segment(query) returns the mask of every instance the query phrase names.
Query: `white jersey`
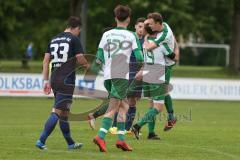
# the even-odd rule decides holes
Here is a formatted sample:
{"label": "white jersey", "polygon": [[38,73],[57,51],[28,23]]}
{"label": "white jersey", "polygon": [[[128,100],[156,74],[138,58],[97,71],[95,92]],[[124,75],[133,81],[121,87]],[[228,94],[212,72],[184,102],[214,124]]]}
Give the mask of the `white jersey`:
{"label": "white jersey", "polygon": [[155,38],[155,42],[159,47],[160,45],[161,54],[162,52],[165,56],[165,60],[166,66],[170,66],[175,64],[175,61],[174,61],[167,57],[168,55],[173,53],[174,49],[174,45],[175,41],[173,33],[171,29],[167,23],[163,22],[163,24],[164,28],[162,32],[158,33],[156,39]]}
{"label": "white jersey", "polygon": [[[161,52],[162,48],[163,47],[159,46],[158,47],[150,51],[148,51],[145,49],[143,49],[144,57],[144,63],[143,81],[149,83],[159,84],[164,82],[165,80],[165,60],[163,52]],[[149,43],[150,42],[154,42],[154,38],[148,38]]]}
{"label": "white jersey", "polygon": [[[163,52],[161,51],[163,50],[162,46],[158,46],[158,47],[150,51],[148,51],[145,49],[143,49],[144,57],[144,63],[151,65],[158,64],[165,65],[165,60],[164,56],[165,57]],[[149,43],[150,42],[154,42],[154,39],[152,38],[148,38]]]}
{"label": "white jersey", "polygon": [[138,39],[134,33],[129,31],[124,28],[117,27],[117,28],[112,29],[104,33],[101,39],[98,49],[97,57],[104,65],[104,80],[118,78],[125,79],[129,79],[129,65],[131,53],[134,52],[134,53],[136,57],[139,61],[143,61],[143,55],[142,57],[141,47]]}
{"label": "white jersey", "polygon": [[153,83],[163,83],[165,80],[165,66],[173,65],[175,62],[168,58],[167,56],[171,54],[173,54],[174,46],[174,37],[173,33],[171,29],[167,24],[168,23],[163,23],[164,29],[163,27],[163,31],[158,33],[155,39],[149,38],[148,42],[153,42],[157,44],[158,47],[152,50],[153,51],[148,51],[144,49],[144,60],[145,64],[144,68],[144,72],[149,74],[144,74],[143,79],[144,82]]}

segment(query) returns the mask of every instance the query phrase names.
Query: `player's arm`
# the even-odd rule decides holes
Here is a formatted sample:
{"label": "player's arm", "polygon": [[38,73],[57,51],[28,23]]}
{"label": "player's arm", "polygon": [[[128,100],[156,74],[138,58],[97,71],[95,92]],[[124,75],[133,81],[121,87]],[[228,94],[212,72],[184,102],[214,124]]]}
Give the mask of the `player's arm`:
{"label": "player's arm", "polygon": [[78,53],[77,55],[76,53],[76,58],[78,63],[86,68],[89,68],[89,65],[86,59],[87,58],[85,58],[83,53]]}
{"label": "player's arm", "polygon": [[49,94],[51,93],[51,89],[49,81],[49,69],[50,57],[50,53],[45,53],[45,55],[43,61],[43,71],[42,71],[44,83],[43,85],[43,89],[45,94]]}
{"label": "player's arm", "polygon": [[147,41],[145,39],[144,44],[144,48],[148,50],[149,51],[150,51],[158,47],[158,45],[156,43]]}
{"label": "player's arm", "polygon": [[156,48],[162,44],[166,38],[168,33],[168,29],[164,27],[163,31],[161,32],[163,32],[161,36],[157,38],[152,42],[145,41],[144,43],[146,43],[144,45],[145,49],[149,50],[150,51]]}
{"label": "player's arm", "polygon": [[165,52],[165,55],[169,58],[174,61],[178,61],[179,59],[179,48],[176,40],[174,36],[174,49],[173,50],[169,48],[171,47],[168,46],[168,43],[164,43],[162,44],[164,48],[165,48],[167,52]]}
{"label": "player's arm", "polygon": [[73,51],[77,60],[78,63],[83,66],[87,68],[89,67],[89,65],[84,55],[83,47],[82,46],[80,42],[80,39],[78,37],[74,37],[73,42]]}

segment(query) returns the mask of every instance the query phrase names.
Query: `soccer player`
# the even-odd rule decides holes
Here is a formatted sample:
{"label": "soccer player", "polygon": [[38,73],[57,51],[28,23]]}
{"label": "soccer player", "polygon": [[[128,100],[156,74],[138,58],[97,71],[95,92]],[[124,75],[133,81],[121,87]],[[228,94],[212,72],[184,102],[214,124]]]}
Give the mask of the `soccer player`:
{"label": "soccer player", "polygon": [[[165,100],[164,102],[168,115],[167,121],[164,128],[164,131],[168,131],[168,130],[172,129],[172,127],[176,124],[177,120],[174,116],[174,112],[173,108],[172,99],[169,93],[165,96]],[[171,59],[166,56],[165,57],[166,66],[165,69],[165,80],[168,85],[170,82],[171,77],[172,73],[172,68],[179,59],[179,48],[176,40],[175,38],[174,44],[174,48],[173,52],[175,53],[175,58],[173,59]]]}
{"label": "soccer player", "polygon": [[[137,100],[139,100],[141,97],[142,89],[141,85],[141,81],[139,82],[136,81],[138,86],[135,88],[133,89],[136,91],[130,91],[127,96],[128,97],[128,101],[129,107],[128,111],[126,115],[126,123],[125,130],[128,131],[129,131],[131,127],[135,117],[136,110],[136,106]],[[145,18],[141,17],[142,18],[138,18],[135,24],[135,33],[140,41],[141,47],[144,41],[144,24]],[[137,61],[134,53],[132,52],[130,59],[130,63],[129,65],[130,69],[129,76],[129,83],[130,85],[133,81],[137,72],[139,69]],[[89,124],[92,129],[95,129],[95,119],[105,114],[109,104],[106,104],[93,113],[90,113],[89,116]],[[113,127],[109,129],[112,134],[116,134],[117,133],[117,129],[116,124],[117,114],[115,114],[114,118]]]}
{"label": "soccer player", "polygon": [[[58,34],[52,38],[48,45],[47,50],[44,56],[43,65],[44,92],[46,94],[50,94],[52,88],[55,98],[55,100],[52,111],[48,119],[45,124],[44,128],[39,138],[36,143],[36,146],[41,149],[47,149],[45,144],[48,137],[52,132],[58,122],[63,135],[67,143],[69,149],[77,149],[82,147],[83,143],[77,143],[72,139],[68,119],[70,108],[72,102],[72,98],[75,82],[75,67],[76,61],[83,66],[88,67],[88,64],[83,54],[84,53],[81,45],[80,40],[77,36],[79,35],[81,23],[78,17],[69,17],[67,27],[64,32]],[[49,69],[48,67],[51,60],[52,70],[51,79],[49,83]]]}
{"label": "soccer player", "polygon": [[[126,116],[126,125],[125,127],[126,133],[131,133],[130,129],[135,118],[136,110],[136,105],[137,101],[141,98],[142,88],[142,82],[140,81],[135,80],[136,73],[140,70],[138,69],[140,69],[138,64],[134,53],[132,52],[130,59],[129,68],[130,66],[129,77],[129,84],[131,84],[131,90],[129,90],[127,95],[128,99],[129,108],[127,113]],[[145,18],[141,17],[142,18],[138,18],[135,24],[135,33],[137,36],[142,48],[142,46],[144,42],[144,24]],[[116,134],[117,129],[116,126],[116,120],[117,114],[115,114],[114,118],[113,127],[109,129],[112,134]]]}
{"label": "soccer player", "polygon": [[140,46],[138,38],[131,32],[127,30],[127,26],[128,26],[130,22],[131,10],[128,6],[117,5],[114,10],[115,21],[117,22],[117,27],[108,31],[104,33],[100,42],[97,54],[97,61],[102,64],[104,64],[104,86],[108,92],[110,101],[109,106],[107,111],[104,115],[101,126],[97,135],[93,141],[99,148],[101,152],[105,152],[108,150],[106,148],[105,137],[108,131],[112,124],[114,114],[118,111],[117,124],[117,130],[118,139],[116,143],[116,146],[124,151],[132,151],[132,149],[125,141],[125,126],[126,114],[129,108],[126,97],[129,84],[128,80],[129,64],[131,53],[134,52],[136,58],[139,62],[143,62],[143,57]]}
{"label": "soccer player", "polygon": [[[148,14],[148,20],[149,26],[153,32],[159,32],[156,38],[147,37],[147,39],[144,43],[144,60],[145,64],[144,69],[149,71],[150,75],[143,76],[144,87],[144,96],[150,97],[153,103],[153,107],[150,107],[147,113],[132,127],[132,131],[137,139],[139,139],[139,132],[142,126],[148,123],[149,125],[149,130],[148,139],[159,139],[159,137],[155,134],[154,130],[155,126],[155,121],[157,114],[162,111],[164,103],[165,97],[164,95],[158,94],[160,93],[164,94],[165,74],[165,55],[171,59],[175,59],[175,53],[173,52],[174,46],[174,37],[172,32],[169,26],[164,22],[160,13],[155,12]],[[159,77],[153,77],[157,75]]]}
{"label": "soccer player", "polygon": [[[170,49],[168,44],[164,42],[163,38],[161,43],[160,41],[160,38],[159,41],[159,45],[160,43],[163,45],[166,50],[167,52],[168,50],[167,56],[165,56],[166,67],[165,70],[165,80],[167,84],[169,84],[171,76],[172,68],[175,64],[175,62],[179,60],[179,48],[175,38],[174,39],[174,49],[172,50]],[[174,116],[174,112],[172,103],[172,99],[169,93],[165,97],[164,102],[168,115],[168,120],[166,124],[165,123],[164,131],[168,131],[169,130],[176,124],[177,120]],[[163,24],[163,29],[157,25],[159,23],[152,17],[157,17],[158,13],[154,12],[156,13],[149,14],[148,18],[150,23],[150,27],[151,27],[153,31],[156,31],[164,33],[164,26]],[[157,47],[157,43],[147,43],[149,44],[145,46],[150,50]],[[175,54],[171,54],[172,51]],[[160,15],[159,18],[160,20]],[[164,23],[166,24],[165,21]],[[162,37],[164,38],[163,35]]]}

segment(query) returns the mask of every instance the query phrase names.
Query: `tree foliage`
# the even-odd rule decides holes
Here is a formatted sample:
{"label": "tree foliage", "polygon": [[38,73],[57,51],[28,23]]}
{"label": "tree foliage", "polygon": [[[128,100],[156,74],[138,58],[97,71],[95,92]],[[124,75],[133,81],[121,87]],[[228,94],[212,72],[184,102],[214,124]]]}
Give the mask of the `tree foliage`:
{"label": "tree foliage", "polygon": [[[128,4],[132,9],[132,17],[129,29],[134,30],[134,23],[138,17],[146,17],[149,12],[157,11],[163,14],[164,19],[172,28],[177,38],[182,37],[186,42],[191,36],[195,42],[220,43],[230,43],[231,35],[231,28],[234,4],[232,0],[209,0],[207,1],[191,0],[119,0],[112,1],[108,0],[88,0],[87,35],[87,52],[95,54],[103,29],[108,26],[114,26],[113,9],[117,4]],[[34,58],[40,59],[50,38],[64,29],[66,20],[73,11],[74,4],[76,4],[77,0],[10,0],[0,0],[0,58],[10,59],[13,58],[19,58],[24,54],[26,46],[30,42],[34,42]]]}

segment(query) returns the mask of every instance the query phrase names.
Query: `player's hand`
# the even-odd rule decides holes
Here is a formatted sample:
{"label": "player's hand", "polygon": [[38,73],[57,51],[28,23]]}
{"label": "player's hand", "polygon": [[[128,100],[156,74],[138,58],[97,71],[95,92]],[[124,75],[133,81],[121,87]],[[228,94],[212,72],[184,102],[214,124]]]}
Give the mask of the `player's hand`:
{"label": "player's hand", "polygon": [[137,73],[135,77],[135,79],[139,81],[142,80],[143,76],[143,70],[141,70],[138,72]]}
{"label": "player's hand", "polygon": [[89,63],[88,63],[83,66],[87,69],[89,69],[91,67]]}
{"label": "player's hand", "polygon": [[44,89],[43,87],[44,94],[49,95],[51,92],[51,87],[48,81],[47,81],[45,82],[44,83]]}

